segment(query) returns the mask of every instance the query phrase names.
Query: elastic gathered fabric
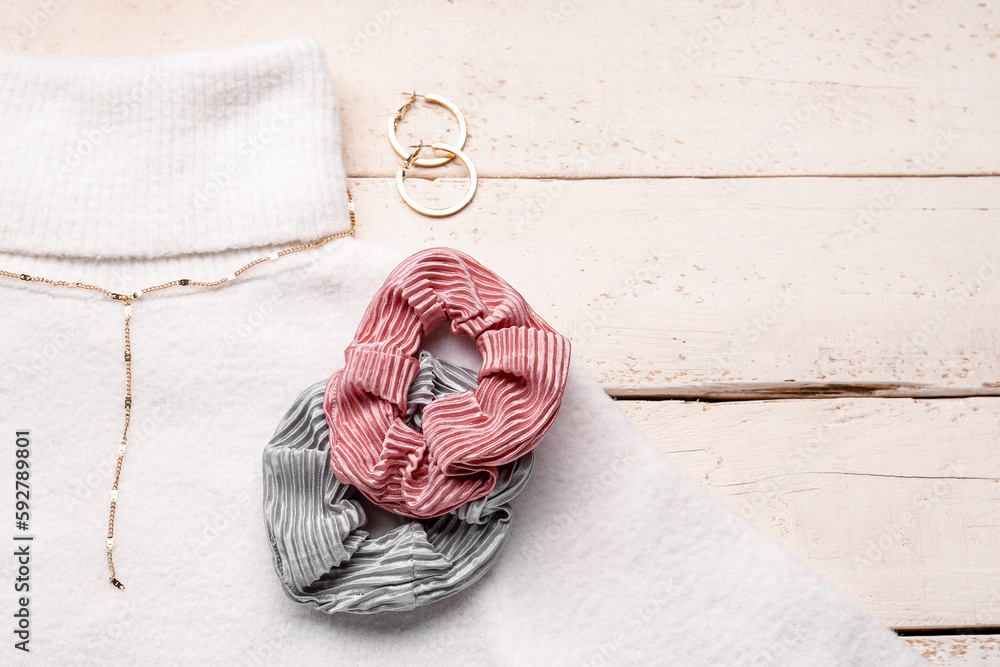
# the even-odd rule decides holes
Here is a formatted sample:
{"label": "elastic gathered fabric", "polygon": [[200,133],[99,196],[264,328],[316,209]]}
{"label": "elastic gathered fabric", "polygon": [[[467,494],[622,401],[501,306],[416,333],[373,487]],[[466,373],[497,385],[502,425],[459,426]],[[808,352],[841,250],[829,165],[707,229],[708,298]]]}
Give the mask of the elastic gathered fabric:
{"label": "elastic gathered fabric", "polygon": [[[508,503],[526,486],[534,460],[531,452],[500,468],[497,484],[488,495],[464,505],[450,513],[426,522],[412,521],[374,539],[362,528],[368,519],[361,505],[352,498],[355,488],[337,481],[328,464],[328,427],[322,403],[326,380],[311,385],[301,394],[279,424],[263,455],[264,487],[264,517],[275,569],[287,595],[298,602],[311,604],[325,613],[347,612],[361,614],[410,609],[453,595],[477,581],[496,561],[509,532],[513,513]],[[421,365],[408,394],[407,423],[419,430],[424,410],[440,397],[476,387],[476,373],[422,351],[417,361]]]}
{"label": "elastic gathered fabric", "polygon": [[[498,481],[498,468],[530,452],[542,439],[558,414],[569,368],[570,342],[541,319],[509,284],[464,253],[450,248],[433,248],[416,253],[399,265],[389,276],[371,302],[346,353],[346,366],[330,378],[323,398],[331,443],[329,465],[339,481],[354,486],[376,506],[413,519],[440,516],[491,492]],[[420,368],[415,355],[425,335],[447,320],[452,333],[474,338],[482,361],[477,388],[440,397],[423,410],[422,431],[406,423],[408,387]]]}

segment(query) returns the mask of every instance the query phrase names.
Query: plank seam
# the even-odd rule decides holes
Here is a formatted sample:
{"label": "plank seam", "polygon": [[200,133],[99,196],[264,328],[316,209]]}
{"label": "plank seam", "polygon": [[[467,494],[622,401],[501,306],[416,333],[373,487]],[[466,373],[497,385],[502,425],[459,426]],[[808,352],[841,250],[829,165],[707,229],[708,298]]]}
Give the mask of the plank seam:
{"label": "plank seam", "polygon": [[[1000,176],[1000,172],[958,173],[869,173],[762,174],[749,176],[738,173],[706,175],[688,174],[666,175],[639,174],[587,175],[564,174],[512,175],[507,176],[476,173],[479,181],[490,180],[525,180],[529,181],[542,180],[572,181],[625,180],[738,180],[823,178],[828,179],[918,179],[941,178],[994,178]],[[393,180],[395,175],[357,174],[349,174],[348,179]],[[415,177],[423,180],[434,181],[441,179],[461,180],[465,178],[460,174],[450,176],[428,177]]]}
{"label": "plank seam", "polygon": [[988,627],[968,627],[946,628],[924,629],[895,629],[896,635],[904,637],[929,637],[959,635],[987,635],[1000,634],[1000,626],[992,626]]}
{"label": "plank seam", "polygon": [[607,393],[610,397],[617,401],[640,401],[645,402],[668,401],[676,401],[690,403],[719,403],[788,400],[804,400],[854,398],[868,398],[926,400],[952,400],[959,399],[1000,397],[1000,392],[925,395],[921,394],[884,394],[878,395],[866,392],[850,393],[841,393],[833,391],[827,394],[813,392],[772,394],[760,389],[760,395],[749,395],[744,397],[727,395],[722,397],[707,395],[694,397],[690,394],[665,394],[661,393],[645,395],[632,392],[625,394]]}

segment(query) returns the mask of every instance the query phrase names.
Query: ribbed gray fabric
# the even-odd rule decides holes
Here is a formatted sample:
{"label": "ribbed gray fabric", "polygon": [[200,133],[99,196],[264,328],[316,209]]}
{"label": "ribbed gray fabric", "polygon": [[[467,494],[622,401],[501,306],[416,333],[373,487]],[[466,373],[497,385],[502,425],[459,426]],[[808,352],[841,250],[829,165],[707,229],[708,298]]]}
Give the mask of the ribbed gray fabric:
{"label": "ribbed gray fabric", "polygon": [[[512,512],[507,503],[525,487],[534,461],[531,453],[500,468],[496,487],[486,496],[445,515],[426,521],[412,521],[372,540],[362,528],[367,520],[361,505],[352,498],[355,488],[337,481],[328,465],[329,445],[328,427],[322,403],[327,380],[308,386],[285,415],[263,453],[264,517],[276,571],[286,593],[297,602],[309,603],[325,613],[347,612],[362,614],[393,610],[406,610],[444,598],[466,588],[487,572],[498,556],[511,526]],[[407,422],[419,429],[422,408],[440,395],[476,388],[476,373],[423,352],[419,354],[420,369],[408,392]]]}
{"label": "ribbed gray fabric", "polygon": [[408,390],[406,420],[407,424],[422,431],[422,415],[423,407],[430,403],[435,397],[450,393],[455,393],[476,388],[477,384],[477,374],[471,370],[439,359],[425,349],[418,354],[419,370]]}

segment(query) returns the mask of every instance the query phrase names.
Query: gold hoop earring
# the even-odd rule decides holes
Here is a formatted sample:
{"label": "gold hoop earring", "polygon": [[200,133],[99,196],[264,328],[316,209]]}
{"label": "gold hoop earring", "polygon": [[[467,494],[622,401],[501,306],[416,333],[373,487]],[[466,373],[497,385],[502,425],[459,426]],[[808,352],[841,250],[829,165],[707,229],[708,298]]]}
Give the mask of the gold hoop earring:
{"label": "gold hoop earring", "polygon": [[403,167],[397,172],[396,177],[397,188],[405,203],[418,213],[431,217],[443,217],[451,215],[461,210],[471,201],[477,187],[477,173],[474,166],[467,156],[459,148],[443,143],[433,143],[429,147],[435,150],[443,151],[450,154],[449,160],[456,157],[465,164],[469,171],[470,177],[470,186],[464,197],[457,203],[449,207],[439,209],[429,208],[418,203],[409,196],[404,187],[405,172],[409,167],[418,163],[416,156],[421,149],[427,146],[421,141],[414,152],[407,157]]}
{"label": "gold hoop earring", "polygon": [[[409,156],[398,142],[395,133],[396,128],[406,112],[415,102],[417,97],[422,97],[428,102],[438,104],[449,110],[457,119],[459,126],[459,138],[455,146],[459,149],[463,148],[467,137],[467,126],[463,115],[456,105],[442,96],[433,94],[417,95],[414,90],[407,102],[403,105],[389,121],[387,134],[394,150],[400,157],[408,160]],[[435,167],[443,165],[454,159],[455,154],[439,158],[423,158],[412,163],[419,167]]]}

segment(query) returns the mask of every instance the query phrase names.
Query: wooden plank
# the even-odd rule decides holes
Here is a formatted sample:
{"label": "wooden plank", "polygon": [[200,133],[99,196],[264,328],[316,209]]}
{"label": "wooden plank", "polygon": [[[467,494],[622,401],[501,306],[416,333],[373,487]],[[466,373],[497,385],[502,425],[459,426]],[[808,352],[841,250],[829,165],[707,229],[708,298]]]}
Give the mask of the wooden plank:
{"label": "wooden plank", "polygon": [[937,399],[933,400],[851,398],[841,399],[704,403],[683,401],[619,401],[619,405],[639,428],[677,463],[732,507],[810,564],[831,583],[896,629],[1000,626],[1000,535],[996,528],[1000,523],[1000,398]]}
{"label": "wooden plank", "polygon": [[987,666],[1000,664],[1000,635],[958,635],[946,636],[907,637],[906,640],[932,665],[944,667],[955,667],[963,665]]}
{"label": "wooden plank", "polygon": [[[580,0],[493,2],[387,0],[376,5],[352,2],[298,2],[276,5],[265,0],[187,0],[122,4],[113,0],[77,4],[15,0],[0,13],[0,39],[7,50],[41,53],[118,55],[157,53],[254,43],[299,34],[314,34],[325,46],[343,108],[346,165],[354,176],[387,176],[398,162],[383,137],[386,120],[402,102],[399,92],[414,89],[446,95],[467,112],[471,134],[467,146],[484,176],[531,177],[984,174],[1000,173],[1000,67],[997,42],[1000,7],[995,3],[960,3],[931,0],[872,3],[861,0],[794,7],[777,0],[679,0],[668,5],[652,0],[608,7]],[[421,111],[399,129],[409,139],[443,140],[449,121],[445,113]]]}
{"label": "wooden plank", "polygon": [[[390,179],[353,179],[360,237],[409,251],[444,244],[465,250],[510,280],[539,312],[573,339],[574,352],[614,395],[734,398],[805,396],[907,396],[996,395],[1000,390],[1000,178],[870,179],[797,178],[752,180],[634,179],[583,181],[491,180],[483,182],[468,210],[442,220],[422,217],[405,206]],[[438,180],[409,184],[412,194],[436,207],[458,199],[467,181]],[[736,188],[727,200],[719,188]]]}

